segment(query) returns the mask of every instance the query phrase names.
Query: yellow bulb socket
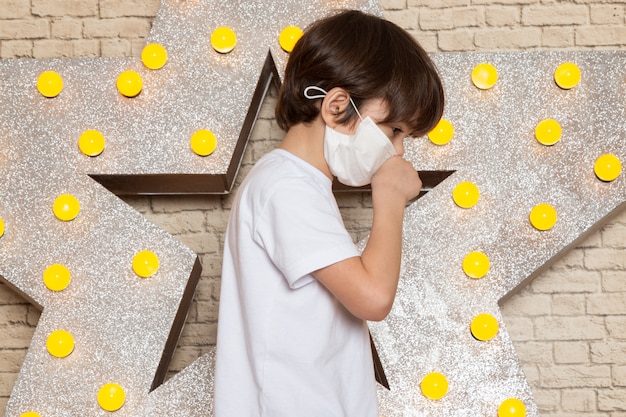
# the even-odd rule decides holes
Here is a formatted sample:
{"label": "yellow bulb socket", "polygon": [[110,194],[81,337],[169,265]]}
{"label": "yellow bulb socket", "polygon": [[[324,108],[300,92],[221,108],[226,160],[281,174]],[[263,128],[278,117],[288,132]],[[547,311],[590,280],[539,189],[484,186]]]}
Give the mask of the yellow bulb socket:
{"label": "yellow bulb socket", "polygon": [[498,79],[498,73],[495,67],[488,63],[481,63],[474,67],[471,75],[472,83],[478,88],[482,90],[491,89],[496,83]]}
{"label": "yellow bulb socket", "polygon": [[438,372],[432,372],[424,376],[420,384],[421,390],[424,396],[432,400],[438,400],[442,398],[447,394],[448,388],[448,382],[445,376]]}
{"label": "yellow bulb socket", "polygon": [[202,129],[195,132],[192,136],[190,140],[190,146],[194,153],[200,156],[207,156],[211,154],[215,151],[217,144],[217,139],[215,135],[211,130]]}
{"label": "yellow bulb socket", "polygon": [[431,142],[437,145],[441,146],[446,144],[450,142],[454,135],[454,127],[447,119],[441,119],[437,124],[427,135]]}
{"label": "yellow bulb socket", "polygon": [[235,47],[237,43],[237,37],[235,33],[231,28],[225,27],[218,27],[212,32],[211,39],[211,44],[215,51],[222,54],[226,54],[231,52]]}
{"label": "yellow bulb socket", "polygon": [[142,51],[141,55],[142,63],[148,68],[152,70],[157,70],[161,68],[166,64],[168,57],[167,51],[161,44],[152,43],[145,46]]}

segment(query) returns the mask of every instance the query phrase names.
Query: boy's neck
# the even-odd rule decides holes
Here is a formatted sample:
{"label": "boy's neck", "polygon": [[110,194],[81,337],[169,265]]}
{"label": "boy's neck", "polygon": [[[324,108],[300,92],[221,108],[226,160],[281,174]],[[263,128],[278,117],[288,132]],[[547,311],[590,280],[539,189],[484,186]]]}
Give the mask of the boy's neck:
{"label": "boy's neck", "polygon": [[293,126],[289,129],[278,147],[298,157],[318,169],[332,180],[333,176],[330,172],[329,168],[324,156],[324,139],[325,125],[319,116],[316,120],[308,124],[301,123]]}

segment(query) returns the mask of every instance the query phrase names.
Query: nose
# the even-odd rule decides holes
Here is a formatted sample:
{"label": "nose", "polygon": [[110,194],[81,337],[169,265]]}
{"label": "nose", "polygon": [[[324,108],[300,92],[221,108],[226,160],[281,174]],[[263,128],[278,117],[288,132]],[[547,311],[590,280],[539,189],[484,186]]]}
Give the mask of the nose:
{"label": "nose", "polygon": [[404,153],[404,138],[393,140],[392,143],[396,152],[398,156],[402,157]]}

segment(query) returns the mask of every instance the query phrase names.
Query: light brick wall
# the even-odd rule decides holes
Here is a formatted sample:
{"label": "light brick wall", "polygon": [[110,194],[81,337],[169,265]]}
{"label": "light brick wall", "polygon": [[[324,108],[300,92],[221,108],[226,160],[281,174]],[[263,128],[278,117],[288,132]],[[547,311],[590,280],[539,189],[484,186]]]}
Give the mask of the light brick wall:
{"label": "light brick wall", "polygon": [[[622,213],[502,305],[505,324],[514,342],[543,417],[626,417],[626,213]],[[386,17],[413,33],[429,52],[554,49],[626,49],[626,0],[381,0]],[[0,58],[42,58],[61,57],[138,56],[159,6],[159,0],[0,0]],[[180,370],[208,349],[215,341],[223,236],[232,196],[125,197],[127,202],[196,251],[201,258],[203,273],[194,302],[171,367],[172,373]],[[39,317],[39,312],[4,285],[0,283],[0,415],[4,409]],[[282,133],[273,120],[274,90],[264,104],[245,156],[239,178],[243,177],[252,164],[280,140]],[[371,219],[371,201],[367,194],[338,195],[346,224],[357,241],[367,235]]]}

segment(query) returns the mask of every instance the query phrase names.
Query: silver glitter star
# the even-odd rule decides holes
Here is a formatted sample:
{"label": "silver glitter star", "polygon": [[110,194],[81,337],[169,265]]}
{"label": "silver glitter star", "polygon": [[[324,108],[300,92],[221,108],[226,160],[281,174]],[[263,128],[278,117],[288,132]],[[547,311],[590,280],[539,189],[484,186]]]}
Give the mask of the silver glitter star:
{"label": "silver glitter star", "polygon": [[[294,1],[169,1],[163,1],[148,41],[165,45],[170,58],[163,70],[149,71],[136,59],[96,59],[0,61],[0,139],[0,216],[8,226],[0,241],[0,276],[44,310],[7,409],[7,417],[33,410],[44,416],[109,415],[95,402],[98,388],[109,381],[118,383],[126,390],[126,402],[116,416],[212,416],[213,354],[206,354],[160,387],[200,272],[195,254],[149,222],[88,176],[94,177],[115,193],[175,193],[224,192],[230,190],[248,137],[269,82],[279,80],[287,55],[277,47],[277,35],[285,25],[303,26],[332,9],[350,7],[381,14],[377,1],[314,1],[304,5]],[[438,147],[421,138],[407,143],[407,157],[418,170],[456,172],[414,204],[406,212],[402,278],[394,309],[387,320],[370,326],[390,389],[379,390],[380,411],[383,416],[461,416],[494,415],[500,402],[511,396],[524,400],[530,417],[538,414],[496,303],[542,270],[623,205],[626,194],[624,175],[606,184],[595,177],[592,164],[601,153],[611,153],[625,161],[625,53],[596,51],[434,55],[447,87],[448,105],[444,116],[455,125],[456,135],[448,145]],[[48,333],[62,327],[71,331],[77,343],[74,352],[65,359],[51,357],[44,346]],[[63,263],[72,271],[72,282],[66,290],[53,294],[42,285],[41,272],[51,263]],[[76,146],[77,136],[86,128],[101,129],[108,142],[103,154],[93,159],[80,154]],[[143,280],[134,275],[130,266],[134,252],[147,248],[158,254],[162,265],[155,276]],[[480,312],[492,313],[501,324],[496,338],[480,343],[469,332],[470,319]],[[53,100],[41,97],[33,86],[39,73],[50,68],[60,73],[66,82],[63,92]],[[134,99],[122,98],[113,86],[117,75],[125,69],[135,69],[144,79],[144,91]],[[451,386],[446,396],[436,401],[425,398],[418,387],[423,376],[433,370],[445,374]],[[555,228],[541,233],[528,224],[529,210],[542,201],[554,206],[559,216]],[[464,256],[475,249],[486,253],[492,262],[488,274],[478,281],[467,278],[460,267]],[[551,76],[558,63],[574,61],[584,73],[581,83],[570,91],[557,88]],[[82,205],[78,218],[66,223],[55,219],[51,210],[53,199],[61,193],[73,193]],[[542,146],[533,138],[534,126],[544,118],[558,119],[563,128],[563,138],[554,146]],[[473,66],[489,61],[499,70],[500,79],[492,90],[477,90],[468,79]],[[201,159],[189,149],[189,136],[198,129],[212,129],[219,141],[215,153]],[[482,196],[475,207],[462,210],[452,202],[451,191],[459,181],[473,181],[479,188]],[[223,55],[213,51],[208,38],[217,25],[234,28],[239,40],[233,52]]]}

